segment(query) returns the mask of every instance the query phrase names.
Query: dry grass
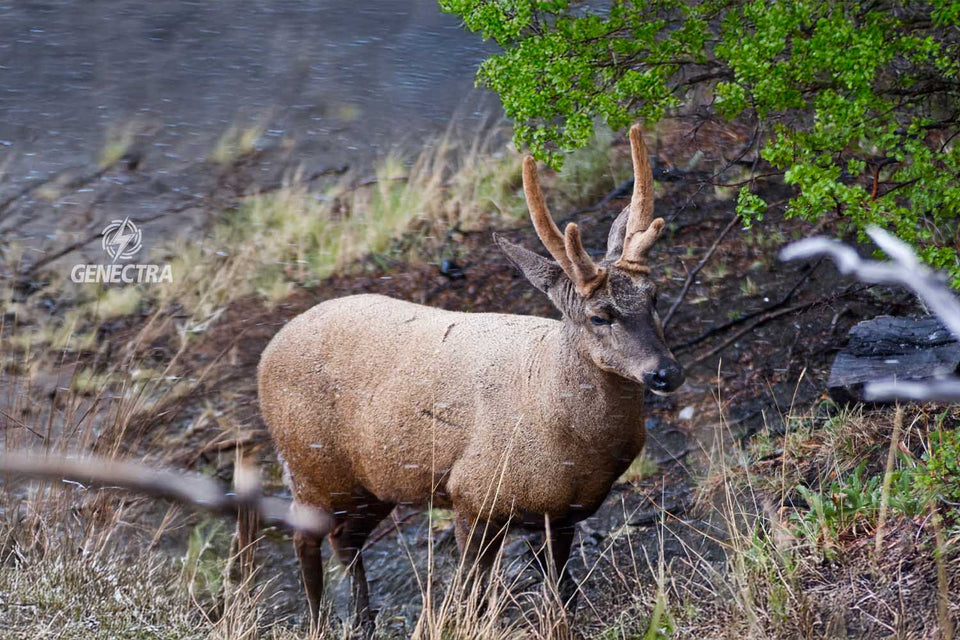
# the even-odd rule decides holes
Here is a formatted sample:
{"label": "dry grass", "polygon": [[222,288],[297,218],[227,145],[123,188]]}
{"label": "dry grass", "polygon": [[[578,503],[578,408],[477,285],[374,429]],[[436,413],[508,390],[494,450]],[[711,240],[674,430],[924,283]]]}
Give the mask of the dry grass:
{"label": "dry grass", "polygon": [[110,127],[107,131],[104,143],[98,159],[98,165],[101,169],[113,166],[123,158],[132,147],[139,129],[138,123],[130,121],[118,126]]}
{"label": "dry grass", "polygon": [[227,166],[239,158],[254,152],[266,129],[266,123],[269,118],[265,116],[253,124],[243,125],[235,124],[230,126],[220,137],[209,155],[209,160],[218,165]]}
{"label": "dry grass", "polygon": [[[197,522],[179,509],[108,489],[98,490],[70,482],[11,482],[9,478],[0,483],[0,626],[3,638],[259,638],[264,585],[241,589],[229,581],[230,530],[221,523]],[[152,372],[130,357],[117,359],[112,366],[92,370],[73,365],[76,354],[60,351],[58,364],[46,362],[40,370],[17,363],[10,358],[33,358],[30,352],[5,348],[0,354],[0,437],[4,451],[89,452],[115,457],[137,455],[139,437],[133,425],[148,420],[157,407],[167,407],[196,382],[172,380],[159,371]],[[164,463],[163,451],[146,455],[153,466]],[[194,533],[184,539],[186,530],[192,526]]]}
{"label": "dry grass", "polygon": [[707,608],[706,613],[724,620],[724,627],[705,637],[738,637],[731,628],[748,637],[790,638],[799,637],[847,638],[917,637],[948,638],[960,612],[960,567],[954,546],[960,538],[960,522],[943,526],[941,513],[948,507],[933,494],[919,491],[933,432],[956,429],[960,416],[956,411],[934,412],[914,407],[902,423],[901,412],[890,409],[839,408],[823,404],[785,417],[786,435],[757,440],[746,453],[726,456],[703,485],[703,501],[720,516],[727,533],[727,568],[712,579],[731,597],[727,606]]}
{"label": "dry grass", "polygon": [[[149,547],[161,533],[145,525],[142,516],[152,509],[148,502],[71,484],[43,483],[35,485],[5,482],[0,487],[0,627],[17,638],[175,638],[200,637],[195,610],[178,584],[177,561]],[[117,446],[103,437],[106,432],[122,433],[124,421],[144,406],[150,393],[127,383],[80,381],[83,376],[65,363],[59,370],[61,375],[51,381],[52,391],[42,381],[10,372],[17,369],[4,359],[1,378],[3,429],[0,433],[4,451],[41,448],[50,451],[77,451],[97,447],[116,451]]]}

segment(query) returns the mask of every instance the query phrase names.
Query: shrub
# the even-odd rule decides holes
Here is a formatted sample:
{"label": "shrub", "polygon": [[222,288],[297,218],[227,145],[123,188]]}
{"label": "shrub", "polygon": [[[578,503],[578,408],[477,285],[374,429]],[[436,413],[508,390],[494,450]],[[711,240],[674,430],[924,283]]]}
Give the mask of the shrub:
{"label": "shrub", "polygon": [[[466,27],[496,41],[503,50],[482,63],[477,81],[499,93],[507,115],[516,122],[515,142],[557,167],[564,151],[583,146],[592,137],[597,119],[618,130],[637,118],[656,121],[682,104],[693,87],[705,88],[713,95],[709,107],[721,117],[752,120],[762,157],[795,189],[786,214],[816,221],[826,214],[838,214],[860,233],[869,223],[888,228],[915,246],[929,264],[949,272],[960,286],[960,258],[957,251],[960,191],[960,2],[949,0],[925,2],[830,2],[826,0],[741,1],[621,0],[591,5],[559,0],[439,0],[443,9],[461,15]],[[750,189],[759,178],[755,176],[740,191],[737,208],[747,225],[761,218],[769,203]]]}

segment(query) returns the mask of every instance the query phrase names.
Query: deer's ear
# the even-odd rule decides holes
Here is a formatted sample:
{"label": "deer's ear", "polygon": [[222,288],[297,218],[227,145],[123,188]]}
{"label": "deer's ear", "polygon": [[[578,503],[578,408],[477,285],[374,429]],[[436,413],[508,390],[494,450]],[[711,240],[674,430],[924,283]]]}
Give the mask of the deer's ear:
{"label": "deer's ear", "polygon": [[508,258],[524,275],[535,287],[545,293],[562,279],[566,277],[561,267],[553,260],[543,257],[536,253],[518,245],[510,242],[498,234],[494,233],[492,238]]}
{"label": "deer's ear", "polygon": [[606,262],[613,262],[621,258],[624,246],[626,227],[630,212],[629,205],[622,210],[612,224],[608,234],[607,251],[604,260]]}

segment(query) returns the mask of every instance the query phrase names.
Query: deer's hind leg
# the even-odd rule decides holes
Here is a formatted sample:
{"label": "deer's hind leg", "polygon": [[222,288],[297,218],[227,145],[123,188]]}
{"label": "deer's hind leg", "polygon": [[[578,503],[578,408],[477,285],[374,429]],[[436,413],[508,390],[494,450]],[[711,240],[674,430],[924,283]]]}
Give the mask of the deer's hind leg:
{"label": "deer's hind leg", "polygon": [[351,593],[353,605],[353,624],[359,627],[363,637],[369,638],[373,634],[375,614],[370,607],[368,585],[363,564],[362,551],[365,541],[373,530],[393,509],[395,505],[377,500],[372,494],[364,492],[364,496],[358,496],[351,510],[337,518],[337,524],[330,536],[331,545],[338,559],[345,567],[351,578]]}
{"label": "deer's hind leg", "polygon": [[301,576],[304,586],[308,602],[311,627],[318,627],[320,623],[321,605],[324,585],[321,549],[322,538],[306,532],[299,531],[294,534],[294,543],[301,570]]}

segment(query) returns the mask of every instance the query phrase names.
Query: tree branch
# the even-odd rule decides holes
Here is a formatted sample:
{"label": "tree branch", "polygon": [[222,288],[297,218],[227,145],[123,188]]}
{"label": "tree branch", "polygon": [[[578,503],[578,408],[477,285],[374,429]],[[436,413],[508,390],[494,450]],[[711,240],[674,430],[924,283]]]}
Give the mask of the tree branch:
{"label": "tree branch", "polygon": [[920,381],[895,381],[872,382],[864,387],[864,397],[869,400],[886,400],[891,398],[921,402],[955,402],[960,400],[960,379],[947,379],[918,382]]}
{"label": "tree branch", "polygon": [[749,321],[758,316],[774,311],[787,303],[801,286],[819,267],[820,260],[810,268],[805,271],[801,276],[776,302],[704,331],[697,336],[670,347],[672,352],[679,353],[703,341],[712,336]]}
{"label": "tree branch", "polygon": [[[835,240],[823,238],[811,238],[794,243],[784,248],[780,255],[782,260],[796,260],[825,255],[833,259],[841,273],[855,276],[861,281],[875,284],[902,285],[918,296],[956,338],[960,341],[960,302],[941,276],[921,264],[911,247],[891,234],[875,226],[867,228],[868,235],[892,259],[889,263],[862,259],[854,249]],[[952,401],[960,400],[960,377],[928,382],[903,382],[889,381],[869,383],[864,390],[865,397],[876,400],[929,400]]]}
{"label": "tree branch", "polygon": [[708,262],[721,242],[740,219],[738,215],[734,215],[733,217],[716,238],[703,257],[693,269],[689,272],[682,288],[663,319],[662,324],[664,329],[668,326],[674,314],[686,295],[695,277]]}
{"label": "tree branch", "polygon": [[861,259],[854,249],[838,241],[825,238],[811,238],[794,243],[784,248],[780,255],[781,260],[789,261],[827,255],[835,261],[840,272],[846,275],[852,275],[864,282],[875,284],[902,285],[909,289],[926,303],[932,312],[940,318],[951,332],[960,341],[960,303],[944,282],[942,278],[920,263],[910,246],[879,227],[872,226],[867,229],[867,233],[883,251],[892,258],[892,262],[881,262]]}
{"label": "tree branch", "polygon": [[840,293],[784,308],[776,309],[762,314],[748,325],[708,351],[694,358],[688,366],[699,364],[711,357],[718,354],[740,339],[760,326],[785,315],[801,313],[816,305],[823,304],[842,298],[851,294],[855,290],[848,290]]}
{"label": "tree branch", "polygon": [[294,531],[305,531],[321,537],[333,528],[330,516],[316,509],[283,499],[262,496],[256,473],[242,465],[237,466],[235,472],[236,492],[229,493],[215,480],[203,476],[156,470],[138,463],[118,461],[95,457],[83,458],[72,458],[21,453],[7,453],[0,456],[0,474],[13,475],[43,480],[65,480],[102,488],[118,488],[187,505],[199,510],[221,515],[236,516],[239,510],[248,509],[257,513],[264,520]]}

